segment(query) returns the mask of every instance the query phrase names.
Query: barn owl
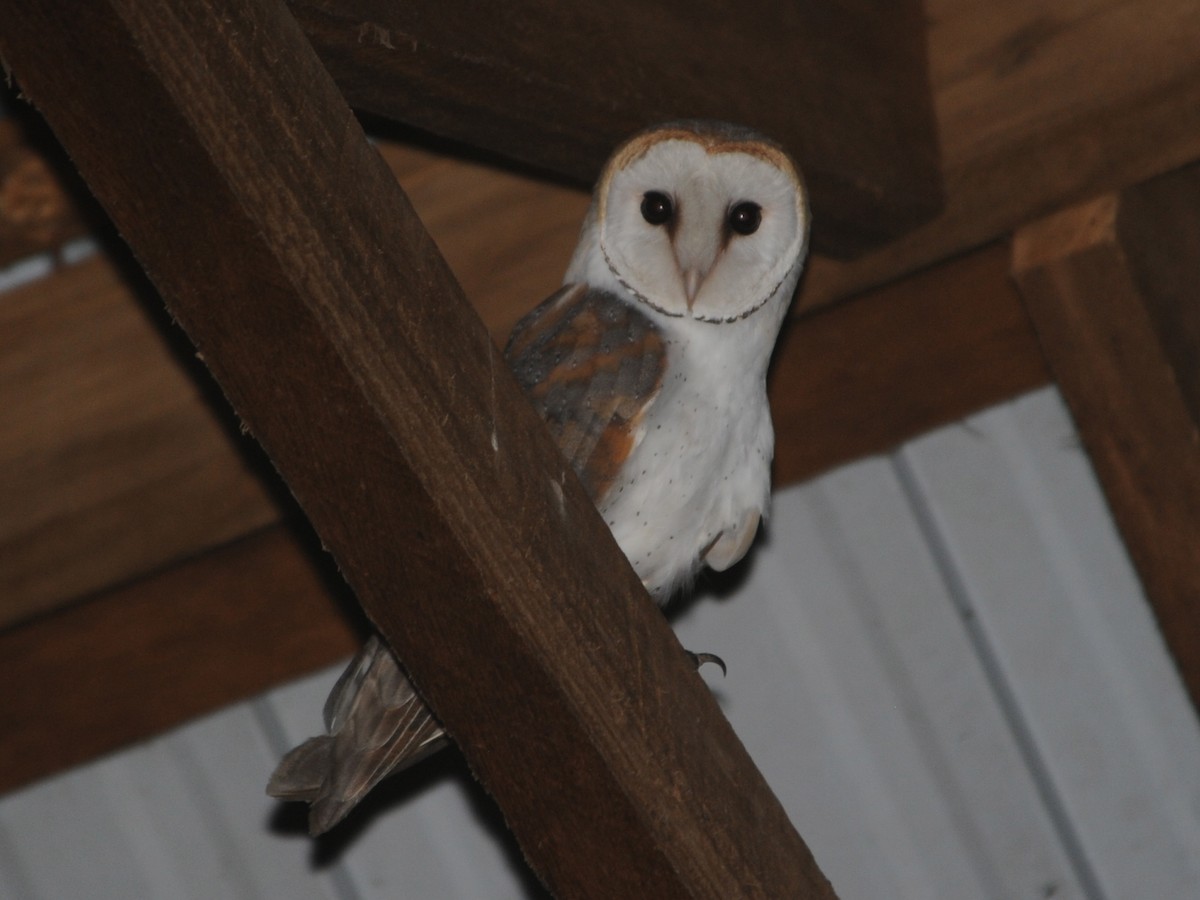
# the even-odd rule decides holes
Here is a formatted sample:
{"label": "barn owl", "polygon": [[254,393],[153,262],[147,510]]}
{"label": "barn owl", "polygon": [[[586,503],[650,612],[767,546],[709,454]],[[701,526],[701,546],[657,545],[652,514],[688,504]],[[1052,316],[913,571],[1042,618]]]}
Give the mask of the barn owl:
{"label": "barn owl", "polygon": [[[601,173],[562,287],[517,324],[504,351],[508,363],[592,498],[647,590],[660,604],[688,585],[701,567],[725,570],[745,555],[768,508],[773,435],[765,388],[767,365],[801,271],[809,232],[808,196],[796,167],[775,143],[750,130],[720,122],[679,122],[653,128],[632,137],[615,151]],[[273,797],[311,801],[310,826],[315,835],[333,826],[381,779],[442,747],[447,738],[380,637],[372,636],[333,688],[324,713],[329,734],[313,738],[285,755],[267,789]]]}

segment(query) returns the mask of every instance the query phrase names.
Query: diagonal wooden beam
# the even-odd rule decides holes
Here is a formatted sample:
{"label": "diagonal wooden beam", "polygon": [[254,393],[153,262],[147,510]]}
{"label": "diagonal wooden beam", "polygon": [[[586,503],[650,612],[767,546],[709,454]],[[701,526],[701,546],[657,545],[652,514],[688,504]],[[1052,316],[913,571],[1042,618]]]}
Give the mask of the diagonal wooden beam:
{"label": "diagonal wooden beam", "polygon": [[283,527],[275,526],[53,616],[43,617],[0,632],[0,669],[9,688],[0,700],[0,794],[124,747],[187,721],[349,655],[358,643],[354,628],[331,599],[335,587]]}
{"label": "diagonal wooden beam", "polygon": [[1195,705],[1200,709],[1200,381],[1195,360],[1200,356],[1200,318],[1195,301],[1195,286],[1200,280],[1200,233],[1194,213],[1200,202],[1200,168],[1192,167],[1117,194],[1110,194],[1039,221],[1018,232],[1014,245],[1014,272],[1051,369],[1069,405],[1163,633]]}
{"label": "diagonal wooden beam", "polygon": [[662,120],[699,117],[744,122],[780,140],[802,162],[815,211],[814,243],[821,251],[844,257],[894,238],[936,214],[943,201],[926,60],[925,17],[917,0],[867,4],[833,0],[783,4],[770,0],[744,0],[736,4],[687,0],[609,0],[604,4],[531,0],[491,3],[451,0],[381,3],[376,0],[290,0],[291,7],[352,106],[591,184],[612,146],[630,133]]}
{"label": "diagonal wooden beam", "polygon": [[830,897],[832,891],[774,798],[515,384],[407,202],[282,2],[97,0],[65,15],[53,0],[5,0],[0,53],[27,95],[39,106],[207,361],[235,408],[270,453],[367,610],[391,641],[505,815],[532,864],[553,892],[577,897]]}

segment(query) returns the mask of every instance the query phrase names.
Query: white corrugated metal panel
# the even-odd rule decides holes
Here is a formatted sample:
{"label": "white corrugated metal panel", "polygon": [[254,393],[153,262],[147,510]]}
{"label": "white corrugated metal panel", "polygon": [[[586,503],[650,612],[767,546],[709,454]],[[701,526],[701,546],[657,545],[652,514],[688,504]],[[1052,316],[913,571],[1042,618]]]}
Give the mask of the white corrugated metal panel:
{"label": "white corrugated metal panel", "polygon": [[5,267],[0,268],[0,294],[45,277],[53,271],[54,259],[48,254],[42,254],[22,260]]}
{"label": "white corrugated metal panel", "polygon": [[[699,598],[675,623],[685,646],[722,654],[731,669],[726,680],[707,667],[704,676],[844,900],[971,898],[1193,898],[1200,887],[1200,729],[1171,666],[1056,392],[1046,390],[915,442],[893,456],[859,463],[778,496],[769,537],[737,591]],[[6,898],[141,897],[520,898],[530,891],[480,792],[453,762],[429,761],[390,791],[390,797],[317,848],[293,827],[278,826],[280,808],[261,793],[268,771],[284,747],[317,730],[331,670],[117,756],[0,800],[0,894]]]}
{"label": "white corrugated metal panel", "polygon": [[264,781],[275,760],[248,706],[241,705],[186,726],[163,738],[5,797],[0,803],[0,877],[13,877],[2,896],[34,900],[129,898],[330,898],[337,897],[327,877],[309,871],[307,846],[280,840],[268,826],[276,805],[263,794]]}
{"label": "white corrugated metal panel", "polygon": [[843,898],[1037,897],[1050,884],[1064,897],[1080,896],[1069,863],[926,546],[889,462],[875,460],[850,467],[780,499],[772,525],[770,546],[743,590],[714,612],[698,606],[680,630],[684,644],[716,648],[731,665],[725,710]]}
{"label": "white corrugated metal panel", "polygon": [[1067,417],[1054,395],[1043,394],[992,412],[973,423],[974,431],[952,428],[917,442],[900,455],[900,471],[906,475],[929,537],[959,600],[972,617],[983,655],[990,661],[1005,702],[1051,800],[1088,863],[1104,897],[1200,897],[1200,741],[1183,692],[1086,461],[1062,423]]}

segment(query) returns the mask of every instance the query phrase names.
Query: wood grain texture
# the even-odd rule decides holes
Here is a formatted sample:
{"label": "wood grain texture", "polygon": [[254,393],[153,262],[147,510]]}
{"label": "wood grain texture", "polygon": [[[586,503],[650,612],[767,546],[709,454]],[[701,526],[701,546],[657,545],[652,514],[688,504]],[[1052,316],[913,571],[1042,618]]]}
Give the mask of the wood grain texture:
{"label": "wood grain texture", "polygon": [[[1163,633],[1194,703],[1200,708],[1200,567],[1196,566],[1200,534],[1200,429],[1183,384],[1193,381],[1194,345],[1181,353],[1179,347],[1160,338],[1160,326],[1187,319],[1194,336],[1196,313],[1194,295],[1179,303],[1161,288],[1195,265],[1200,245],[1194,224],[1186,227],[1173,247],[1186,255],[1175,261],[1144,253],[1144,241],[1172,221],[1171,205],[1157,200],[1182,191],[1195,207],[1200,200],[1194,171],[1181,177],[1169,176],[1149,191],[1135,189],[1128,205],[1125,196],[1108,196],[1054,215],[1019,232],[1014,247],[1014,271],[1050,366],[1068,402]],[[1144,273],[1164,265],[1172,270],[1147,279]]]}
{"label": "wood grain texture", "polygon": [[785,329],[768,384],[776,433],[775,487],[812,477],[822,471],[866,455],[885,452],[905,440],[1047,383],[1050,379],[1030,323],[1008,273],[1009,255],[1006,246],[997,244],[834,306],[791,321]]}
{"label": "wood grain texture", "polygon": [[1123,188],[1200,158],[1200,6],[1192,0],[1087,0],[1050,6],[1037,0],[929,0],[927,5],[930,68],[947,200],[943,214],[881,249],[849,263],[815,259],[802,298],[803,306],[817,306],[999,237],[1021,224],[1106,191]]}
{"label": "wood grain texture", "polygon": [[[506,817],[531,863],[552,890],[565,896],[833,896],[828,884],[594,510],[499,359],[494,347],[399,189],[282,3],[167,2],[150,7],[128,0],[94,3],[68,19],[54,2],[7,3],[0,52],[46,117],[200,349],[229,398],[278,466],[366,609],[392,643]],[[185,220],[188,252],[177,252]]]}
{"label": "wood grain texture", "polygon": [[232,698],[250,696],[350,654],[359,638],[333,601],[334,587],[285,529],[276,527],[55,615],[0,632],[0,681],[8,687],[0,695],[0,793],[149,737],[229,703]]}
{"label": "wood grain texture", "polygon": [[163,335],[166,325],[147,314],[112,266],[97,258],[5,295],[0,306],[0,403],[5,423],[0,430],[0,622],[7,625],[247,533],[277,518],[278,512],[258,478]]}
{"label": "wood grain texture", "polygon": [[559,288],[575,245],[589,201],[588,192],[489,165],[424,151],[413,146],[386,141],[379,144],[381,154],[394,173],[498,346],[503,346],[510,330],[519,318]]}
{"label": "wood grain texture", "polygon": [[590,184],[616,143],[651,124],[682,118],[713,118],[743,123],[773,136],[800,160],[807,177],[815,214],[814,242],[825,251],[844,256],[902,234],[940,209],[941,195],[925,57],[924,24],[918,2],[789,4],[758,0],[731,5],[717,2],[616,0],[603,5],[532,0],[484,5],[456,0],[397,4],[365,0],[290,0],[291,7],[351,105]]}

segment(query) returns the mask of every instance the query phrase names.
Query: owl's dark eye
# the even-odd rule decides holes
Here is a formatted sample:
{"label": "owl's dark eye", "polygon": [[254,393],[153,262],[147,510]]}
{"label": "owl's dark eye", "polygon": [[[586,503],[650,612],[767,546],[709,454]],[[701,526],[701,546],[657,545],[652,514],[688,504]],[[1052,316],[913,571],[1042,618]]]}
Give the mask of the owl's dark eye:
{"label": "owl's dark eye", "polygon": [[655,226],[666,224],[672,219],[674,211],[672,202],[669,196],[659,191],[649,191],[644,194],[641,206],[641,213],[646,222]]}
{"label": "owl's dark eye", "polygon": [[756,202],[744,201],[735,205],[730,211],[728,217],[728,225],[733,232],[745,236],[752,234],[759,228],[761,221],[761,208]]}

